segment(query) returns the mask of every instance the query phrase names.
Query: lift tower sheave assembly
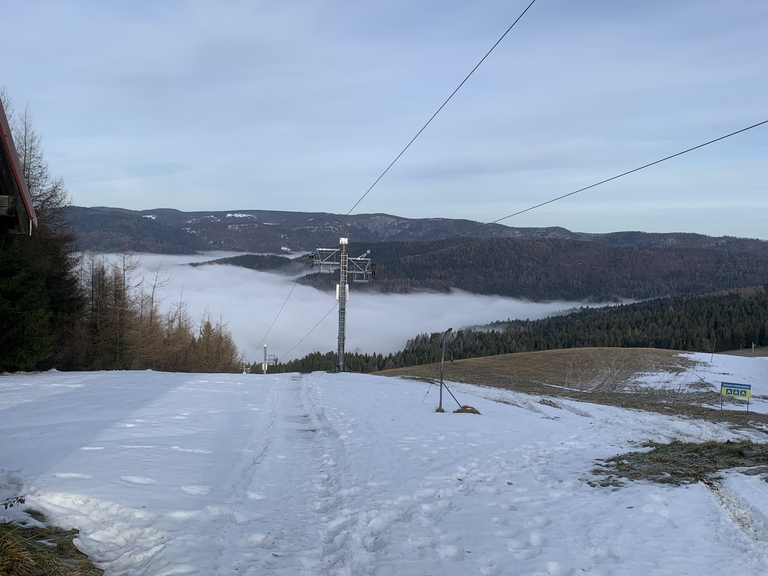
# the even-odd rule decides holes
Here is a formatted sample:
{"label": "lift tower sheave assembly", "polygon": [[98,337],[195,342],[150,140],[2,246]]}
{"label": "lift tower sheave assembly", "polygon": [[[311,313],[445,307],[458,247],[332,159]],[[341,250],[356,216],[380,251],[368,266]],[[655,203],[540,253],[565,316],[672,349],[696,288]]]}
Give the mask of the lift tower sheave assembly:
{"label": "lift tower sheave assembly", "polygon": [[319,273],[333,273],[338,269],[340,273],[339,282],[336,287],[336,297],[339,303],[338,346],[338,353],[337,368],[340,373],[344,371],[346,315],[346,303],[349,297],[348,279],[351,277],[353,283],[366,283],[375,276],[375,267],[369,258],[370,250],[358,257],[349,257],[347,249],[348,245],[348,238],[340,238],[338,249],[318,248],[310,257],[310,268],[317,266]]}

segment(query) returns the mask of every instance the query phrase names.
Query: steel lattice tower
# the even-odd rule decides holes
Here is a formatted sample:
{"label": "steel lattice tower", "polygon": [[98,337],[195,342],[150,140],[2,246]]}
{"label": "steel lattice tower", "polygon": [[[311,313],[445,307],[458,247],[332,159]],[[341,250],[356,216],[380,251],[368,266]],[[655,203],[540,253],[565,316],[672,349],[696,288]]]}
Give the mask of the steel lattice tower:
{"label": "steel lattice tower", "polygon": [[338,249],[319,248],[310,257],[310,267],[318,265],[320,273],[333,273],[338,268],[340,273],[339,282],[336,288],[336,296],[339,303],[338,340],[338,347],[337,370],[343,372],[345,368],[346,303],[349,297],[348,278],[351,276],[353,282],[364,283],[375,277],[375,267],[368,256],[370,250],[359,257],[349,257],[347,249],[348,243],[348,238],[340,238]]}

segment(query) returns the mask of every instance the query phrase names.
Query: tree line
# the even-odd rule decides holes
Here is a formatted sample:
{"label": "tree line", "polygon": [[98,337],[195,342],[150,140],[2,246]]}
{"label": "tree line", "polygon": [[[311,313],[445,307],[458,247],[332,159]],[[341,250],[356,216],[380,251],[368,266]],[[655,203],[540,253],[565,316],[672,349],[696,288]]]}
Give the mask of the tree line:
{"label": "tree line", "polygon": [[[481,294],[506,296],[537,301],[567,300],[600,303],[714,292],[719,290],[763,284],[768,278],[768,241],[750,240],[746,246],[736,242],[725,243],[730,249],[708,246],[611,245],[594,241],[551,238],[531,239],[505,238],[454,238],[449,240],[407,242],[351,243],[349,249],[350,254],[360,254],[369,249],[377,268],[377,278],[372,282],[356,286],[356,290],[370,290],[388,293],[408,293],[428,291],[446,292],[455,289]],[[298,273],[304,269],[306,257],[294,258],[248,255],[222,259],[218,262],[259,270]],[[310,273],[300,279],[300,283],[333,291],[338,276]],[[758,248],[764,244],[766,248],[762,253]]]}
{"label": "tree line", "polygon": [[[506,320],[481,329],[465,328],[449,333],[446,340],[446,361],[510,353],[584,347],[648,347],[686,351],[717,352],[750,347],[753,343],[758,346],[768,346],[768,284],[754,287],[707,295],[663,298],[644,302],[597,308],[583,308],[540,320]],[[441,357],[442,332],[421,334],[409,340],[404,349],[388,355],[347,353],[345,362],[351,371],[367,372],[439,362]],[[316,370],[333,370],[336,365],[336,353],[329,352],[325,354],[317,353],[273,367],[274,371],[295,372],[308,372]]]}
{"label": "tree line", "polygon": [[[377,279],[359,288],[401,293],[429,290],[446,291],[457,289],[479,294],[498,295],[540,301],[564,300],[600,303],[706,293],[726,289],[764,284],[768,279],[768,254],[742,253],[710,248],[666,246],[610,246],[596,242],[558,239],[472,238],[456,238],[451,240],[427,242],[397,242],[363,246],[351,244],[350,253],[361,253],[370,247],[372,260],[377,263]],[[307,277],[305,283],[335,284],[335,280],[326,276],[318,279]]]}
{"label": "tree line", "polygon": [[83,260],[80,267],[80,284],[85,294],[85,306],[76,341],[74,364],[82,369],[149,369],[178,372],[234,372],[240,368],[239,353],[223,319],[212,319],[207,312],[195,323],[182,296],[163,312],[160,306],[164,298],[160,293],[170,278],[159,269],[150,277],[137,277],[136,273],[140,262],[125,254],[119,254],[110,259],[89,254]]}
{"label": "tree line", "polygon": [[136,277],[138,263],[125,254],[112,261],[91,255],[85,257],[76,251],[76,237],[67,219],[68,194],[63,180],[52,176],[42,148],[42,139],[35,130],[29,108],[16,114],[6,91],[0,88],[0,98],[7,113],[23,173],[38,219],[38,227],[31,236],[0,234],[0,371],[39,370],[54,368],[66,370],[121,369],[148,369],[197,372],[231,372],[239,369],[239,355],[231,335],[221,319],[213,320],[206,314],[196,322],[191,318],[183,298],[165,312],[161,312],[159,292],[165,280],[159,272],[150,280]]}

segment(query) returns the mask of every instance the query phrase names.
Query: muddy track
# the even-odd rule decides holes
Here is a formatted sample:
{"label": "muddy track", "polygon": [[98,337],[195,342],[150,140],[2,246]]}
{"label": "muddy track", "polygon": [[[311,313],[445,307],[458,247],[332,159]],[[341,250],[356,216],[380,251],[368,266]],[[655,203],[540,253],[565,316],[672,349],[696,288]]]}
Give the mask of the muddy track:
{"label": "muddy track", "polygon": [[765,517],[747,502],[729,491],[718,481],[704,482],[718,504],[730,520],[741,530],[753,547],[759,554],[768,569],[768,527],[765,523]]}

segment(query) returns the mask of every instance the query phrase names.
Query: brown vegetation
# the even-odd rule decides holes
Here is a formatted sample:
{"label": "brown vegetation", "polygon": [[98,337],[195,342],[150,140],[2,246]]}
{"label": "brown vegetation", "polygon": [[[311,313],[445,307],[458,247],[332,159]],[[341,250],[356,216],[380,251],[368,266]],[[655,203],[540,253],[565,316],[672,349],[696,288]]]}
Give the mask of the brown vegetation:
{"label": "brown vegetation", "polygon": [[183,296],[165,312],[160,311],[161,299],[159,295],[168,278],[159,270],[150,278],[135,278],[139,262],[124,253],[115,262],[91,255],[85,259],[81,272],[81,281],[87,298],[85,320],[80,333],[82,341],[78,349],[78,364],[93,369],[147,369],[188,372],[236,372],[239,367],[238,351],[223,319],[213,321],[206,312],[197,324],[190,317]]}
{"label": "brown vegetation", "polygon": [[749,468],[745,473],[752,474],[765,474],[768,470],[768,444],[759,444],[747,440],[735,442],[730,441],[724,442],[686,443],[675,441],[667,444],[649,443],[644,445],[652,450],[622,454],[598,462],[598,468],[593,470],[593,474],[604,477],[597,484],[604,486],[618,486],[623,483],[620,478],[635,480],[650,480],[656,482],[676,485],[694,483],[699,481],[712,482],[719,480],[717,473],[721,470],[736,468]]}
{"label": "brown vegetation", "polygon": [[759,346],[754,349],[750,348],[744,348],[739,350],[735,350],[724,352],[722,353],[729,355],[745,357],[764,357],[768,356],[768,346]]}
{"label": "brown vegetation", "polygon": [[[581,348],[510,354],[460,360],[444,364],[444,376],[445,380],[506,389],[531,394],[568,398],[580,401],[673,414],[686,415],[750,427],[755,423],[768,425],[768,415],[734,410],[714,410],[705,406],[720,403],[719,394],[711,389],[693,386],[682,389],[661,389],[637,386],[638,374],[652,372],[679,372],[691,365],[692,361],[680,355],[678,351],[638,348]],[[439,363],[381,371],[374,374],[385,376],[405,376],[431,381],[439,377]]]}
{"label": "brown vegetation", "polygon": [[462,405],[461,407],[455,410],[454,409],[454,413],[464,413],[480,415],[480,412],[475,408],[471,406],[467,405]]}
{"label": "brown vegetation", "polygon": [[[64,530],[60,528],[30,522],[37,525],[24,525],[8,523],[0,523],[0,576],[100,576],[104,572],[97,568],[75,547],[73,540],[78,534],[77,530]],[[42,520],[40,513],[29,513],[37,519]]]}

